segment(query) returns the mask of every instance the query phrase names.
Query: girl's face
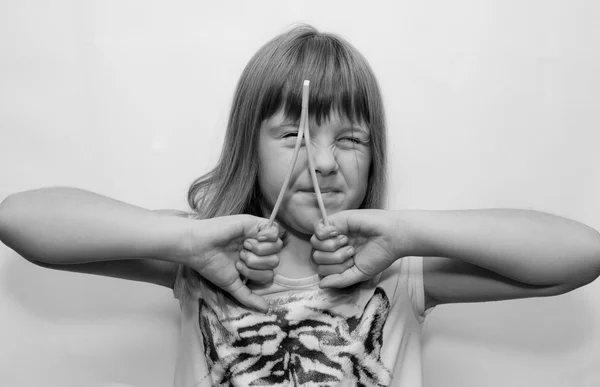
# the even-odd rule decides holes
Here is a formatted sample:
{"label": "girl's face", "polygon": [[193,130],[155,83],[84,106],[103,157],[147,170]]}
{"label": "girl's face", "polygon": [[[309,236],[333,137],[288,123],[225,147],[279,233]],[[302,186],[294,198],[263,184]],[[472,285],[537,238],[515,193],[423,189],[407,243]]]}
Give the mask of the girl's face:
{"label": "girl's face", "polygon": [[[333,114],[318,127],[314,121],[309,122],[312,155],[319,185],[327,214],[331,214],[344,210],[358,208],[364,199],[367,189],[371,157],[369,128],[364,125],[351,124],[346,118]],[[291,163],[298,132],[298,123],[289,122],[283,114],[280,112],[261,124],[258,149],[259,157],[259,186],[270,211],[274,206]],[[306,148],[304,144],[300,148],[297,161],[277,215],[279,221],[289,228],[311,236],[314,232],[314,225],[322,216],[319,209],[310,174]]]}

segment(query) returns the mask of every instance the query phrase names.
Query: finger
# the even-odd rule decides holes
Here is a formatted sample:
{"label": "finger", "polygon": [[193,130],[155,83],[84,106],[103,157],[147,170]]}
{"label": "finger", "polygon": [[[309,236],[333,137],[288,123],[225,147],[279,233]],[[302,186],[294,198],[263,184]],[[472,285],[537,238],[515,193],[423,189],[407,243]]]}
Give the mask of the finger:
{"label": "finger", "polygon": [[269,241],[273,242],[277,240],[279,236],[279,229],[275,226],[273,226],[269,228],[265,228],[259,231],[255,237],[255,239],[256,239],[262,242],[263,241]]}
{"label": "finger", "polygon": [[271,255],[280,252],[283,247],[283,242],[281,239],[277,239],[273,242],[261,242],[253,238],[244,240],[243,247],[247,250],[257,255],[262,256]]}
{"label": "finger", "polygon": [[314,235],[320,240],[324,240],[335,237],[339,235],[339,232],[336,227],[330,224],[329,226],[325,226],[322,219],[320,221],[316,223],[314,227],[315,233]]}
{"label": "finger", "polygon": [[310,240],[312,247],[316,250],[328,252],[333,252],[337,250],[348,243],[348,237],[344,235],[339,235],[335,237],[323,240],[318,239],[314,234]]}
{"label": "finger", "polygon": [[259,227],[259,231],[255,238],[261,242],[265,241],[269,241],[274,242],[279,238],[283,238],[284,234],[285,234],[285,230],[280,227],[275,221],[270,228],[266,228],[266,224]]}
{"label": "finger", "polygon": [[266,284],[272,282],[274,277],[274,273],[273,270],[255,270],[249,267],[242,261],[238,261],[236,264],[236,269],[237,267],[239,273],[245,278],[252,281],[256,282],[260,284]]}
{"label": "finger", "polygon": [[333,252],[328,252],[324,251],[314,250],[313,255],[313,260],[318,264],[328,265],[335,264],[341,264],[347,260],[355,254],[355,250],[353,246],[343,246],[343,247]]}
{"label": "finger", "polygon": [[237,300],[241,303],[246,306],[265,313],[268,311],[269,307],[267,301],[263,298],[251,292],[249,288],[243,284],[240,278],[238,278],[230,285],[224,288],[230,294]]}
{"label": "finger", "polygon": [[265,256],[258,256],[246,250],[242,250],[240,253],[240,258],[245,264],[248,268],[256,270],[274,270],[279,264],[279,256],[274,254]]}
{"label": "finger", "polygon": [[350,286],[359,282],[365,281],[370,278],[359,270],[354,266],[340,274],[335,274],[327,276],[322,279],[319,284],[320,288],[342,288]]}
{"label": "finger", "polygon": [[318,265],[317,270],[318,274],[323,276],[327,276],[335,274],[340,274],[342,273],[354,265],[354,259],[350,257],[350,259],[340,264],[328,265]]}

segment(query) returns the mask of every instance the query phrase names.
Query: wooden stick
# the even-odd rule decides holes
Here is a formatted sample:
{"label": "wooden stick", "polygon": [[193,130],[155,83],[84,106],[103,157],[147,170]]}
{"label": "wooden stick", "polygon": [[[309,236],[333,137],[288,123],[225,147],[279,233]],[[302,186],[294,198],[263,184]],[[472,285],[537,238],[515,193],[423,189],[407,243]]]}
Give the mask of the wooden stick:
{"label": "wooden stick", "polygon": [[311,155],[310,144],[310,137],[308,121],[309,121],[308,109],[309,91],[309,87],[310,81],[305,80],[303,84],[302,107],[300,122],[298,135],[291,163],[287,174],[285,178],[277,200],[268,222],[267,228],[271,227],[281,204],[285,191],[286,191],[297,160],[299,150],[304,134],[306,137],[307,154],[309,165],[309,169],[317,198],[317,201],[321,211],[325,225],[328,226],[329,224],[318,183],[314,166]]}
{"label": "wooden stick", "polygon": [[303,134],[303,129],[307,118],[307,114],[305,114],[307,107],[305,109],[304,97],[304,93],[307,88],[306,83],[308,81],[305,81],[305,85],[303,91],[303,99],[299,130],[297,138],[291,163],[290,164],[288,172],[285,178],[281,189],[270,217],[267,225],[267,229],[271,227],[273,223],[282,201],[284,194],[287,189],[291,175],[292,175],[297,159],[299,151],[300,146],[302,142]]}
{"label": "wooden stick", "polygon": [[[310,139],[310,133],[308,124],[308,120],[306,118],[304,131],[305,131],[307,155],[309,165],[309,169],[311,176],[317,200],[322,216],[325,226],[329,226],[329,224],[321,193],[319,187],[313,160],[312,159],[312,147]],[[305,84],[309,81],[305,81]]]}

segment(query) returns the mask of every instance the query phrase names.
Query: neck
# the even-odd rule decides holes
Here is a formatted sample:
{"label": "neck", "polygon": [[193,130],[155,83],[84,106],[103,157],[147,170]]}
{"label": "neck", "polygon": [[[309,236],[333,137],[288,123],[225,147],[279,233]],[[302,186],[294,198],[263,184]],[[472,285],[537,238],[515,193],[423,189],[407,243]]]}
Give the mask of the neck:
{"label": "neck", "polygon": [[284,245],[282,249],[278,254],[280,261],[278,267],[274,270],[276,274],[293,279],[309,277],[317,273],[316,269],[316,265],[312,257],[312,246],[310,242],[310,236],[291,231],[286,228],[287,231],[283,238]]}

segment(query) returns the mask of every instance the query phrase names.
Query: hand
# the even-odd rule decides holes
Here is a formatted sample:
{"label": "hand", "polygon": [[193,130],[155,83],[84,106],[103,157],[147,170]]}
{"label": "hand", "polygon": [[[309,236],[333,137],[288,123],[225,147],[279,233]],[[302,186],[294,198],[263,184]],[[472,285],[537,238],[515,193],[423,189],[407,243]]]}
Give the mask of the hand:
{"label": "hand", "polygon": [[[283,243],[279,237],[279,228],[275,223],[271,229],[266,228],[269,220],[249,215],[233,215],[200,220],[195,220],[196,224],[191,229],[185,254],[187,265],[196,270],[201,276],[227,292],[244,305],[266,312],[269,306],[263,298],[255,294],[242,282],[240,271],[248,278],[262,282],[273,280],[273,269],[279,264],[279,259],[275,253],[281,250]],[[243,248],[245,244],[253,249],[251,253]],[[240,259],[247,261],[245,266]]]}
{"label": "hand", "polygon": [[403,242],[403,238],[390,211],[380,210],[350,210],[341,212],[328,216],[330,225],[326,227],[321,221],[315,225],[315,233],[311,238],[311,243],[314,249],[313,258],[318,265],[319,274],[326,276],[320,282],[321,288],[330,287],[340,288],[349,286],[372,278],[387,268],[398,258],[403,255],[398,252],[398,248]]}
{"label": "hand", "polygon": [[280,252],[283,246],[282,238],[285,231],[280,231],[276,223],[271,228],[262,230],[253,238],[246,239],[243,244],[243,248],[240,252],[240,256],[241,260],[236,263],[236,267],[241,274],[247,279],[260,284],[266,284],[272,282],[274,275],[273,269],[279,265],[279,258],[277,254]]}

